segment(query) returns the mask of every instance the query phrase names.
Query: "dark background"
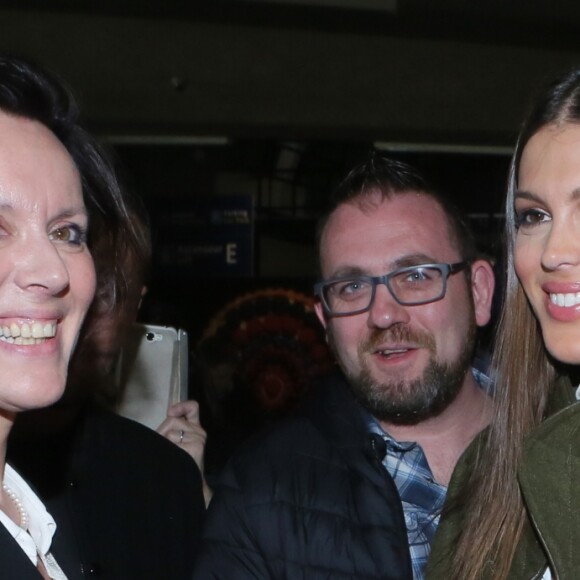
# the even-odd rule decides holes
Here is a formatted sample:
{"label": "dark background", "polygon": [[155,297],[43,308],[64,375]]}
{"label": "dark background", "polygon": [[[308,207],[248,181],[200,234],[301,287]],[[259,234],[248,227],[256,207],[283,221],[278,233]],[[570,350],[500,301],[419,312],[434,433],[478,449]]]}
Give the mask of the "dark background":
{"label": "dark background", "polygon": [[498,248],[501,204],[509,156],[519,124],[534,90],[552,76],[580,63],[580,4],[559,0],[528,2],[436,0],[164,0],[21,0],[0,2],[0,50],[34,57],[64,77],[79,98],[86,122],[115,152],[130,184],[143,198],[152,215],[155,245],[161,247],[186,234],[158,225],[177,207],[185,212],[220,196],[247,195],[253,202],[253,266],[246,275],[225,277],[219,268],[175,268],[169,276],[156,262],[143,316],[188,328],[192,345],[197,342],[211,317],[229,300],[255,288],[283,286],[309,293],[316,275],[315,224],[329,192],[350,167],[376,146],[424,171],[436,187],[450,194],[469,214],[483,247],[493,255]]}
{"label": "dark background", "polygon": [[[164,218],[176,211],[184,211],[217,198],[220,176],[231,172],[235,176],[229,194],[251,191],[254,203],[253,246],[253,266],[251,274],[227,276],[221,268],[191,265],[187,271],[176,267],[170,272],[160,266],[157,252],[154,256],[153,276],[141,317],[187,328],[194,343],[199,339],[210,318],[232,299],[258,288],[286,287],[310,294],[317,275],[315,233],[317,221],[327,202],[328,195],[350,168],[366,157],[373,148],[373,142],[303,141],[292,145],[299,148],[296,165],[290,171],[277,168],[277,159],[283,155],[284,145],[272,140],[250,140],[242,139],[218,147],[184,146],[155,146],[117,145],[115,150],[126,171],[130,187],[141,194],[150,212],[154,246],[193,239],[193,227],[188,230],[163,227]],[[387,155],[411,163],[427,176],[430,182],[465,210],[476,233],[480,247],[494,258],[500,252],[502,199],[509,161],[507,154],[388,151]],[[236,189],[235,178],[241,183],[240,190]],[[277,204],[270,200],[277,195]]]}
{"label": "dark background", "polygon": [[[150,213],[156,251],[150,287],[141,315],[143,321],[186,328],[192,350],[192,393],[203,402],[207,377],[198,371],[200,357],[210,366],[235,361],[225,383],[244,386],[245,394],[233,387],[229,408],[246,422],[239,426],[225,414],[220,425],[235,426],[223,438],[225,451],[265,417],[255,413],[257,399],[271,408],[290,404],[295,390],[323,367],[324,359],[313,356],[325,339],[316,336],[307,303],[316,274],[315,225],[330,191],[351,167],[376,147],[417,166],[437,188],[451,196],[468,214],[482,246],[492,257],[498,256],[504,190],[510,154],[520,122],[536,88],[555,75],[580,64],[580,3],[563,0],[539,0],[532,2],[441,0],[0,0],[0,51],[32,56],[65,78],[77,95],[88,126],[115,153],[128,185],[142,197]],[[171,227],[167,223],[233,195],[243,195],[252,202],[251,265],[243,275],[227,273],[222,265],[160,267],[159,251],[168,247],[192,247],[197,228]],[[255,297],[236,309],[215,344],[201,355],[198,344],[220,311],[250,293]],[[287,299],[254,293],[275,288],[288,289]],[[256,340],[248,338],[247,328],[265,331]]]}

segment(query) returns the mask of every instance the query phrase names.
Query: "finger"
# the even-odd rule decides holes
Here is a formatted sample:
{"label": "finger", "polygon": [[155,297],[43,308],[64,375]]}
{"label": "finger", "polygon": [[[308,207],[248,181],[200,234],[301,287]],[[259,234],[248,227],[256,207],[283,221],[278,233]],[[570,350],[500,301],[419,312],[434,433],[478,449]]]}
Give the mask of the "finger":
{"label": "finger", "polygon": [[187,435],[184,429],[171,429],[164,435],[168,440],[177,445],[183,444],[186,440]]}
{"label": "finger", "polygon": [[174,404],[170,406],[167,413],[169,417],[184,417],[192,421],[199,421],[199,406],[196,400],[187,400]]}
{"label": "finger", "polygon": [[[185,401],[169,407],[166,418],[161,425],[169,425],[170,427],[178,422],[183,422],[192,425],[199,425],[199,415],[197,403],[194,401]],[[183,403],[189,403],[186,405]]]}
{"label": "finger", "polygon": [[193,427],[185,419],[181,418],[171,417],[167,417],[161,424],[157,429],[157,433],[165,434],[173,430],[187,429],[191,429]]}
{"label": "finger", "polygon": [[201,439],[204,443],[208,435],[199,423],[191,423],[182,418],[171,418],[166,420],[158,427],[157,432],[164,436],[166,436],[171,433],[178,433],[182,430],[191,437],[195,437]]}
{"label": "finger", "polygon": [[192,425],[183,418],[179,417],[167,417],[161,424],[157,429],[158,433],[165,434],[173,430],[179,431],[181,429],[188,430],[192,428]]}
{"label": "finger", "polygon": [[201,469],[203,465],[203,456],[205,444],[205,433],[202,437],[201,435],[183,430],[170,430],[167,435],[166,438],[191,455]]}

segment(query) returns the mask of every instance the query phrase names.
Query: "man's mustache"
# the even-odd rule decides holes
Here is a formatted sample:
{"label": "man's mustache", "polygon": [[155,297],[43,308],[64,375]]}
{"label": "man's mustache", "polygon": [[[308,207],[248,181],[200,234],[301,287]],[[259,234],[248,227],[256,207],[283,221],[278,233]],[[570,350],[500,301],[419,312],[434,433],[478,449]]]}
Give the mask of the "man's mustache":
{"label": "man's mustache", "polygon": [[372,352],[376,351],[378,347],[387,343],[409,343],[420,348],[425,348],[435,353],[435,341],[432,335],[426,332],[411,329],[406,324],[397,324],[387,329],[381,330],[377,329],[373,329],[367,339],[360,344],[359,352]]}

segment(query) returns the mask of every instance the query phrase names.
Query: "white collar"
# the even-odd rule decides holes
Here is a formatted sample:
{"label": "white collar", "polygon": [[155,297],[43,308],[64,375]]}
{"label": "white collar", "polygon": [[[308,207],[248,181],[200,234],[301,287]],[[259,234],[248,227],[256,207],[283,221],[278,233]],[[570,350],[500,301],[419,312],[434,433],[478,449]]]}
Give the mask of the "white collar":
{"label": "white collar", "polygon": [[45,556],[49,553],[52,539],[56,530],[56,524],[54,520],[38,497],[27,484],[10,465],[6,464],[3,483],[16,495],[28,516],[28,532],[24,530],[7,516],[4,512],[0,510],[0,521],[19,544],[34,565],[38,564],[37,558],[39,553]]}

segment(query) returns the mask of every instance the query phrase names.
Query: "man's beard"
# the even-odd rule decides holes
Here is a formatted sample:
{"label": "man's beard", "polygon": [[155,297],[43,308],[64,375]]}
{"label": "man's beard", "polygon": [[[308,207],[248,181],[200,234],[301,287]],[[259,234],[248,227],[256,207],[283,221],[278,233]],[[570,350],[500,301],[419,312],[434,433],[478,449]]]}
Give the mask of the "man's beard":
{"label": "man's beard", "polygon": [[[431,334],[410,330],[406,325],[398,324],[385,331],[375,330],[366,342],[360,345],[357,353],[361,371],[357,374],[348,371],[337,356],[340,364],[358,401],[379,421],[403,425],[413,425],[440,414],[454,401],[461,389],[466,375],[469,371],[476,341],[476,324],[472,318],[461,351],[456,359],[448,363],[438,362],[435,341]],[[406,342],[428,350],[431,356],[421,377],[412,380],[375,381],[364,356],[375,351],[377,346],[386,342],[399,343]],[[338,354],[332,333],[329,332],[329,343],[336,355]]]}

